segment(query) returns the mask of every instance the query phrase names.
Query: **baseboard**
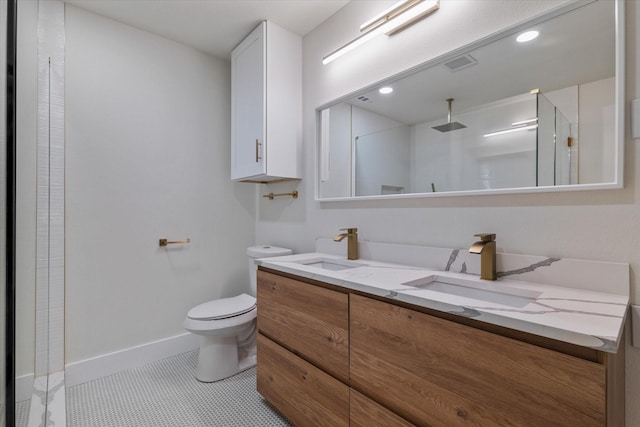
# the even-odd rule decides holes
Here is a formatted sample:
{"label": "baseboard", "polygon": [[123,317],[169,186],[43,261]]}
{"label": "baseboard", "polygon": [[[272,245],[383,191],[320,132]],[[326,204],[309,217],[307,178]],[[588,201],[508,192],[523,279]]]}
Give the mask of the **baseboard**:
{"label": "baseboard", "polygon": [[115,352],[68,364],[65,367],[65,382],[67,388],[136,367],[196,349],[199,345],[198,336],[190,333],[186,333],[176,336],[144,344]]}
{"label": "baseboard", "polygon": [[16,402],[22,402],[20,401],[30,400],[34,391],[34,374],[27,374],[15,378],[15,398]]}

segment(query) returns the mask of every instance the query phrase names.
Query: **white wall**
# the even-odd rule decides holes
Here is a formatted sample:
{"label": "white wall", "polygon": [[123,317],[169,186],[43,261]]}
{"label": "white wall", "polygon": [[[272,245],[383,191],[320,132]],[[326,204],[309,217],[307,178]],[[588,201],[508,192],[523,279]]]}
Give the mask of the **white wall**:
{"label": "white wall", "polygon": [[[313,200],[315,136],[315,108],[332,100],[447,51],[557,5],[559,1],[506,1],[442,0],[440,10],[426,20],[391,38],[380,37],[326,66],[322,66],[321,57],[357,36],[359,25],[393,2],[352,2],[304,39],[304,119],[305,175],[298,187],[302,198],[290,203],[271,204],[260,200],[255,239],[259,242],[269,242],[301,251],[313,251],[315,236],[334,236],[340,227],[357,226],[362,240],[464,248],[473,242],[473,234],[479,232],[496,232],[499,251],[630,263],[631,267],[632,302],[640,303],[639,287],[636,272],[640,271],[640,175],[636,169],[640,156],[634,140],[626,140],[625,189],[617,190],[565,193],[453,197],[437,199],[317,203]],[[626,0],[627,14],[627,100],[640,97],[640,15],[640,3]],[[640,426],[640,349],[627,347],[626,385],[627,389],[627,426]],[[293,183],[272,184],[274,191],[290,189]]]}
{"label": "white wall", "polygon": [[[250,291],[245,250],[254,240],[255,190],[254,185],[230,183],[230,64],[185,46],[67,5],[66,14],[66,184],[66,364],[183,333],[182,322],[190,307],[211,299]],[[191,244],[158,248],[158,238],[191,239]]]}
{"label": "white wall", "polygon": [[579,113],[580,117],[579,126],[579,177],[581,183],[610,182],[614,181],[614,172],[613,167],[609,166],[615,164],[612,160],[615,152],[614,140],[609,137],[614,131],[615,78],[610,78],[581,85],[579,89]]}

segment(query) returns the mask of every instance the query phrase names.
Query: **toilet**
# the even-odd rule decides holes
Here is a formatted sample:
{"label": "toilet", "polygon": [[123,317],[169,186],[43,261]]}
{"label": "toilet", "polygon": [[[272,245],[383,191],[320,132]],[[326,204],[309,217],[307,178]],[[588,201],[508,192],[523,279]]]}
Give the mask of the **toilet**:
{"label": "toilet", "polygon": [[249,266],[251,295],[244,293],[233,297],[214,300],[198,305],[189,311],[183,325],[187,331],[200,336],[200,347],[198,363],[196,371],[196,378],[202,382],[211,382],[223,379],[256,365],[256,352],[255,348],[257,307],[255,298],[257,286],[255,259],[265,258],[292,254],[292,250],[273,246],[264,245],[249,247],[247,251]]}

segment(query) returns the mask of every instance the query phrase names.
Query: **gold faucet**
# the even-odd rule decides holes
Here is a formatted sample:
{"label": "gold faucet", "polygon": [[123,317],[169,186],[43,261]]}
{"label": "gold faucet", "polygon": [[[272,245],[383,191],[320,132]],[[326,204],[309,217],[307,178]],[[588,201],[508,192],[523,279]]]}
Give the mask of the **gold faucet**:
{"label": "gold faucet", "polygon": [[484,233],[485,234],[475,234],[474,236],[479,237],[481,240],[473,244],[469,249],[469,253],[481,254],[481,271],[480,278],[482,279],[495,281],[497,279],[496,268],[496,235]]}
{"label": "gold faucet", "polygon": [[352,260],[358,260],[358,241],[357,228],[344,228],[340,231],[346,231],[346,233],[342,233],[338,235],[334,238],[334,241],[339,242],[343,240],[344,238],[348,238],[347,259]]}

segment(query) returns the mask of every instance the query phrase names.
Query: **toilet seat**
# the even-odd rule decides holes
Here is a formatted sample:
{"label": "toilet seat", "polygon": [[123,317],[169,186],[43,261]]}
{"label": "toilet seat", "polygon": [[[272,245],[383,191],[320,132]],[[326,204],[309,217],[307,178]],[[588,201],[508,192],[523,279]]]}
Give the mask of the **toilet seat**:
{"label": "toilet seat", "polygon": [[256,305],[256,298],[244,293],[234,297],[214,300],[199,305],[191,309],[188,313],[188,318],[195,320],[207,321],[208,320],[220,320],[242,315],[255,309]]}

